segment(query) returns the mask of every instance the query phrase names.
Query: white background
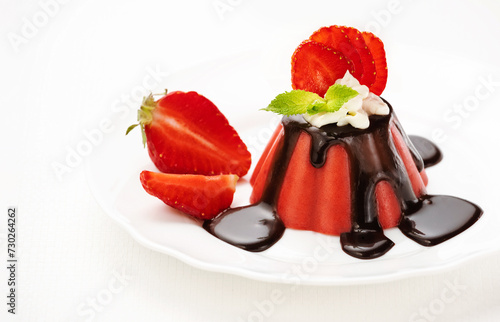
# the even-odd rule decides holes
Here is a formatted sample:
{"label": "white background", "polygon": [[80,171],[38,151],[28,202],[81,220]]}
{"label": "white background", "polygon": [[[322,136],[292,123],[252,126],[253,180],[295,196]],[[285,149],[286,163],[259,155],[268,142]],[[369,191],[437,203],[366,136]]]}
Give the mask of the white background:
{"label": "white background", "polygon": [[[133,124],[138,97],[148,91],[167,87],[180,90],[196,90],[213,99],[230,120],[238,115],[238,101],[248,95],[260,95],[266,103],[276,94],[289,88],[289,58],[295,46],[320,26],[337,24],[375,31],[385,43],[390,73],[385,98],[392,102],[402,120],[424,114],[429,123],[406,131],[444,141],[444,147],[461,143],[454,140],[455,134],[490,143],[492,148],[476,158],[491,161],[471,164],[456,170],[457,189],[448,193],[468,197],[464,183],[473,182],[492,198],[487,215],[494,216],[500,176],[493,166],[490,177],[474,182],[474,169],[497,163],[500,86],[496,83],[485,93],[484,81],[499,81],[500,33],[500,4],[494,0],[458,1],[312,1],[214,0],[182,1],[1,1],[0,15],[0,105],[2,110],[0,195],[2,218],[0,222],[0,259],[6,248],[6,214],[8,206],[18,206],[19,254],[17,321],[346,321],[497,321],[500,317],[500,252],[490,253],[447,270],[411,278],[371,285],[315,287],[303,286],[292,290],[290,286],[255,281],[235,276],[199,270],[170,257],[144,248],[108,217],[96,202],[86,182],[84,170],[85,155],[62,174],[54,170],[55,164],[65,164],[68,154],[86,139],[85,133],[98,128],[109,115],[128,117]],[[229,79],[216,83],[217,75],[206,75],[207,84],[198,88],[179,88],[169,82],[169,75],[248,50],[258,52],[258,59],[251,60],[254,82],[264,82],[269,89],[266,93],[252,92],[251,81],[240,88]],[[0,274],[0,320],[15,320],[6,313],[7,272],[3,268]],[[472,113],[459,107],[477,102]],[[281,294],[279,303],[270,305],[274,294]],[[151,69],[158,79],[144,85],[144,80],[152,77]],[[477,96],[477,89],[482,86],[485,95]],[[235,98],[234,105],[223,98]],[[234,69],[235,79],[243,77]],[[227,96],[228,85],[233,92]]]}

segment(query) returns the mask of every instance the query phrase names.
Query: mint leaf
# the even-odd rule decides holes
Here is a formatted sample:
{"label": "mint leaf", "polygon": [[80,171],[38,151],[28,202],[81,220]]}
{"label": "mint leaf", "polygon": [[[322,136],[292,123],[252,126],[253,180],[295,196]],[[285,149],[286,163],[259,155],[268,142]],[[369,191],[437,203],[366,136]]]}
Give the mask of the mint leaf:
{"label": "mint leaf", "polygon": [[351,99],[357,96],[359,93],[355,90],[345,85],[335,84],[330,86],[325,95],[325,99],[327,100],[326,109],[323,111],[330,112],[335,112],[339,110],[343,105]]}
{"label": "mint leaf", "polygon": [[279,114],[285,115],[287,116],[297,114],[303,114],[310,111],[314,111],[317,113],[325,109],[326,105],[326,101],[318,95],[314,93],[301,90],[292,90],[292,91],[283,93],[278,95],[267,107],[261,110],[270,111]]}
{"label": "mint leaf", "polygon": [[302,90],[294,90],[280,94],[265,108],[261,110],[269,111],[287,116],[297,114],[302,114],[306,113],[310,115],[316,114],[322,112],[336,112],[347,102],[359,94],[357,91],[347,86],[338,84],[330,86],[324,97],[326,98],[322,98],[315,93]]}

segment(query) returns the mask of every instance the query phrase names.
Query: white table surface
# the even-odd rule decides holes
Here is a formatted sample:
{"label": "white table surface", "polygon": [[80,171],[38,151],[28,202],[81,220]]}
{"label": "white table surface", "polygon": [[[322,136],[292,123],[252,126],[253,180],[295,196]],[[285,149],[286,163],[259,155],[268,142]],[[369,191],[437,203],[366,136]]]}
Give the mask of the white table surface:
{"label": "white table surface", "polygon": [[[444,118],[448,110],[471,96],[483,77],[499,81],[500,33],[500,4],[496,1],[410,1],[276,1],[271,3],[261,0],[131,1],[1,1],[0,24],[0,104],[5,122],[1,125],[0,210],[0,253],[6,254],[6,213],[9,206],[18,207],[18,303],[16,316],[7,313],[7,305],[0,304],[0,321],[420,321],[499,321],[500,314],[500,251],[489,253],[446,270],[384,283],[352,286],[299,286],[268,283],[194,268],[174,258],[142,247],[99,207],[87,184],[84,169],[85,155],[67,173],[57,176],[54,163],[64,163],[68,153],[85,139],[85,132],[99,127],[102,120],[122,106],[131,108],[122,110],[133,123],[137,96],[168,85],[169,74],[238,52],[259,50],[262,78],[276,94],[289,85],[282,82],[288,78],[288,59],[295,46],[321,25],[342,24],[375,31],[387,46],[390,74],[386,96],[405,97],[416,106],[434,99],[442,103],[429,116],[433,128],[443,128],[453,137],[452,123]],[[477,135],[479,129],[497,150],[500,89],[494,85],[488,98],[481,101],[475,113],[461,119],[460,131]],[[491,177],[481,184],[485,194],[498,198],[498,171],[492,169]],[[418,50],[440,53],[435,59],[413,56],[407,60],[397,54],[414,47]],[[7,270],[0,269],[0,294],[7,295]],[[215,96],[224,97],[223,87],[213,83],[206,91]],[[230,118],[239,113],[226,106],[220,108]],[[486,150],[484,158],[492,159],[500,155]],[[461,61],[469,62],[467,71],[461,72]],[[0,254],[1,267],[6,266],[6,256]],[[441,70],[455,70],[453,74],[442,74]],[[478,164],[462,171],[473,171]],[[409,117],[400,109],[401,118]]]}

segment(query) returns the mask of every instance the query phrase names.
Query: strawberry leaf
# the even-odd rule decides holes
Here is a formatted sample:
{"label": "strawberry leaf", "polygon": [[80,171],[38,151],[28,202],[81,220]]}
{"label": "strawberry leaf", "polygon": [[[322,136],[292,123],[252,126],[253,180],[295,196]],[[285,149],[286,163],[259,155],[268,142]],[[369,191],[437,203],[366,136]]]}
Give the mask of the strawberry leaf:
{"label": "strawberry leaf", "polygon": [[[154,99],[154,94],[150,93],[147,97],[144,97],[140,108],[138,111],[138,115],[137,118],[139,122],[128,127],[126,131],[126,135],[136,127],[139,125],[141,129],[143,146],[146,147],[147,139],[145,132],[145,126],[152,123],[153,119],[152,113],[156,107],[157,103]],[[165,95],[167,94],[167,90],[165,90]]]}
{"label": "strawberry leaf", "polygon": [[129,126],[126,131],[126,135],[128,135],[129,132],[139,125],[140,124],[134,124],[130,126]]}

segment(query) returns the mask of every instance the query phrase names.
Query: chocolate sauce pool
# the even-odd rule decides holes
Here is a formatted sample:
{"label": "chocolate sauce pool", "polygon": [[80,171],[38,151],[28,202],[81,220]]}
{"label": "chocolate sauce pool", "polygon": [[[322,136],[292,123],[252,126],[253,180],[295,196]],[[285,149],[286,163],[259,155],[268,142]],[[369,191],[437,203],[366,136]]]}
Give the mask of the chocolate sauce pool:
{"label": "chocolate sauce pool", "polygon": [[440,150],[434,143],[427,139],[419,136],[413,135],[408,135],[409,138],[418,153],[422,159],[424,164],[424,167],[427,168],[437,164],[441,161],[443,156]]}
{"label": "chocolate sauce pool", "polygon": [[262,251],[268,248],[278,241],[283,235],[285,228],[281,220],[275,213],[273,207],[265,203],[261,203],[253,205],[228,209],[215,218],[204,222],[203,227],[213,235],[226,242],[248,251],[257,252]]}
{"label": "chocolate sauce pool", "polygon": [[[424,246],[432,246],[443,242],[462,232],[478,220],[483,212],[479,207],[465,200],[449,196],[437,196],[427,195],[417,198],[414,192],[403,162],[396,149],[391,133],[392,124],[399,131],[410,151],[419,171],[429,166],[437,164],[442,158],[440,150],[431,142],[424,138],[416,136],[409,137],[405,134],[388,101],[391,112],[388,116],[370,116],[370,126],[366,129],[356,129],[349,125],[340,127],[335,124],[326,125],[320,128],[312,126],[299,115],[283,118],[284,136],[275,152],[272,168],[266,181],[261,201],[254,205],[227,210],[215,218],[204,223],[203,227],[211,234],[237,247],[250,251],[262,251],[270,247],[282,237],[285,228],[276,211],[277,201],[290,159],[300,134],[304,131],[311,136],[310,163],[318,169],[324,165],[328,149],[332,146],[339,144],[343,146],[349,155],[351,171],[351,231],[341,234],[340,240],[343,251],[356,258],[367,259],[380,257],[393,247],[394,243],[385,236],[379,222],[375,197],[375,185],[382,180],[389,182],[397,196],[402,212],[399,228],[407,237]],[[376,151],[373,155],[366,151]]]}

